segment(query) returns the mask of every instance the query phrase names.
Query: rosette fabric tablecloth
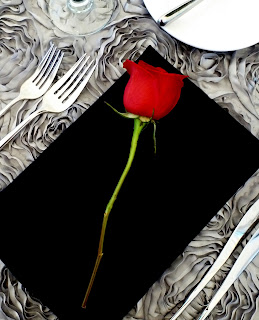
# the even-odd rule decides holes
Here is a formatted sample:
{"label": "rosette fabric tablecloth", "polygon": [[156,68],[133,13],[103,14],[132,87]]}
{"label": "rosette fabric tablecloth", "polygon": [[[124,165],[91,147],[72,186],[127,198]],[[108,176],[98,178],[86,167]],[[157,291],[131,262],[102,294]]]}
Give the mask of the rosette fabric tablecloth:
{"label": "rosette fabric tablecloth", "polygon": [[[73,106],[61,114],[45,114],[34,120],[32,124],[24,129],[18,137],[0,151],[0,190],[2,191],[47,149],[56,138],[75,121],[105,92],[121,77],[125,71],[122,66],[124,59],[136,60],[149,45],[156,49],[168,62],[185,75],[221,107],[225,109],[243,126],[259,139],[259,45],[232,52],[211,52],[189,46],[180,42],[161,30],[152,19],[141,0],[131,1],[118,1],[113,20],[107,28],[87,38],[70,36],[57,29],[50,20],[46,0],[0,0],[0,107],[2,108],[17,95],[22,82],[31,74],[48,47],[51,41],[64,51],[65,55],[58,75],[62,76],[85,51],[97,59],[98,65],[90,83]],[[151,320],[168,319],[202,277],[208,267],[216,258],[242,216],[259,197],[259,170],[243,185],[185,249],[184,253],[177,258],[148,291],[125,316],[123,320]],[[258,290],[259,258],[258,255],[234,284],[209,317],[209,319],[244,320],[259,319],[259,303]],[[1,269],[0,290],[0,319],[55,319],[59,317],[35,296],[31,295],[2,261],[0,265]],[[245,244],[247,239],[237,248],[233,256],[212,280],[180,318],[185,319],[194,319],[210,299],[219,284],[225,276]],[[0,121],[0,137],[4,136],[13,126],[17,116],[18,122],[31,112],[32,103],[25,104],[21,102],[14,106]],[[6,246],[15,251],[18,246],[22,246],[23,237],[21,232],[21,243],[12,243],[12,237],[2,239],[1,246]],[[245,150],[233,150],[230,145],[229,152],[240,158],[249,156]],[[9,224],[0,227],[19,232],[19,228],[11,218]],[[1,214],[12,214],[12,202],[7,209],[1,210]],[[217,160],[228,162],[228,155],[224,154]],[[75,174],[79,174],[80,168],[75,168]],[[44,199],[48,201],[49,194],[47,192]],[[115,300],[111,308],[116,308]]]}

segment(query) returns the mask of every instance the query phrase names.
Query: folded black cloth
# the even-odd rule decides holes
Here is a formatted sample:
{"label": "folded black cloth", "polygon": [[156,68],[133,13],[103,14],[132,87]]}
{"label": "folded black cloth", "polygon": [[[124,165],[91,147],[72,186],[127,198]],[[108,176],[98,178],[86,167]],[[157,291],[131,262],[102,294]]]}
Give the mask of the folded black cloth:
{"label": "folded black cloth", "polygon": [[[157,155],[153,153],[152,125],[148,126],[141,134],[134,162],[112,210],[108,223],[104,245],[104,255],[85,311],[81,306],[96,258],[99,238],[104,211],[127,161],[133,128],[133,120],[122,119],[103,102],[106,101],[119,110],[124,111],[122,97],[129,76],[126,72],[115,84],[54,142],[18,177],[4,190],[0,193],[2,236],[5,241],[0,250],[0,258],[29,292],[52,310],[61,320],[72,319],[121,319],[130,311],[153,284],[234,193],[241,187],[258,168],[259,144],[257,139],[189,80],[185,78],[180,99],[173,111],[157,123]],[[153,66],[159,66],[170,72],[180,73],[152,48],[148,47],[140,58]]]}

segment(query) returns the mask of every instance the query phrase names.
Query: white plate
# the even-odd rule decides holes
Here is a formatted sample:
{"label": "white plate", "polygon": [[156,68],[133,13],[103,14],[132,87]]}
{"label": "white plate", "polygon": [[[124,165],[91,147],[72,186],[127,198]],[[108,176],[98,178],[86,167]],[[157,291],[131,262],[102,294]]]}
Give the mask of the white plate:
{"label": "white plate", "polygon": [[[214,51],[231,51],[241,49],[255,44],[259,42],[258,20],[259,18],[259,0],[204,0],[176,20],[163,27],[164,30],[177,39],[185,43],[198,48]],[[145,5],[154,20],[157,21],[160,16],[184,2],[183,0],[144,0]]]}

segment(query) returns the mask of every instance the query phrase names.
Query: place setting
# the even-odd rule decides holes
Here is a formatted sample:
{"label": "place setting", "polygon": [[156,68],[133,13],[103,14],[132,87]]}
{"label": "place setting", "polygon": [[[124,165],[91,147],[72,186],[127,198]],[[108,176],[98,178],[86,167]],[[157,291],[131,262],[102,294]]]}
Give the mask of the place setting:
{"label": "place setting", "polygon": [[[187,247],[219,211],[258,170],[259,140],[196,85],[189,77],[166,60],[153,45],[148,45],[137,58],[124,57],[123,64],[124,73],[104,92],[27,167],[7,186],[0,192],[2,211],[3,237],[8,243],[2,247],[0,258],[4,265],[2,273],[8,268],[30,295],[49,308],[58,319],[84,319],[88,317],[123,319],[160,278],[173,262],[183,255]],[[85,50],[65,72],[60,72],[67,53],[55,38],[55,44],[51,41],[31,76],[24,79],[17,96],[0,110],[0,117],[5,119],[17,103],[30,102],[33,106],[22,120],[16,113],[11,129],[0,139],[0,153],[5,154],[18,146],[15,141],[24,130],[28,130],[30,135],[36,134],[40,141],[40,130],[33,127],[43,114],[60,114],[70,109],[94,80],[99,67],[96,55]],[[258,194],[236,225],[198,285],[190,291],[172,314],[160,315],[160,319],[177,319],[225,264],[242,241],[247,238],[247,243],[226,277],[214,294],[195,319],[207,319],[220,300],[258,253]],[[145,6],[159,26],[172,36],[187,44],[210,50],[221,51],[237,50],[258,42],[253,38],[248,38],[248,42],[232,41],[217,43],[216,37],[212,48],[209,40],[214,31],[210,28],[210,36],[194,32],[193,40],[196,44],[190,42],[182,27],[187,18],[191,28],[197,9],[200,13],[199,25],[204,31],[204,10],[208,8],[209,0],[193,0],[170,8],[167,1],[158,8],[155,2],[144,0]],[[82,38],[96,34],[111,24],[116,1],[110,0],[104,10],[99,0],[87,1],[49,1],[48,8],[52,21],[62,32]],[[87,31],[82,23],[87,16],[92,25]],[[215,16],[219,16],[218,6],[212,0]],[[167,21],[161,16],[171,19],[172,13],[179,16],[173,21]],[[237,156],[239,150],[246,150],[247,157]],[[18,315],[22,312],[13,302],[13,308]],[[73,15],[73,24],[63,23],[70,20],[69,15]],[[98,18],[97,13],[106,16],[106,20]]]}

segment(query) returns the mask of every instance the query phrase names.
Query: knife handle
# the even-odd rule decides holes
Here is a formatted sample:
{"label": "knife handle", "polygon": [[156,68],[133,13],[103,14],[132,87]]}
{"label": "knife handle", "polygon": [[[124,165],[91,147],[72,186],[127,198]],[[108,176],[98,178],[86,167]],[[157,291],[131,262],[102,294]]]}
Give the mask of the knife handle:
{"label": "knife handle", "polygon": [[249,209],[240,221],[222,250],[218,257],[214,263],[199,283],[190,294],[178,311],[169,319],[172,320],[176,320],[206,285],[211,279],[219,270],[222,266],[227,260],[234,250],[240,241],[248,231],[254,224],[258,222],[259,216],[259,200],[257,200]]}
{"label": "knife handle", "polygon": [[157,21],[160,26],[164,26],[180,17],[181,16],[186,13],[195,6],[203,0],[188,0],[182,4],[178,6],[174,9],[169,11],[161,16]]}
{"label": "knife handle", "polygon": [[259,228],[255,233],[246,245],[227,276],[221,286],[213,297],[212,299],[198,319],[198,320],[202,320],[206,319],[211,312],[221,299],[230,287],[245,269],[248,265],[255,257],[259,251]]}

